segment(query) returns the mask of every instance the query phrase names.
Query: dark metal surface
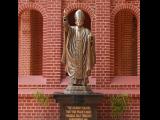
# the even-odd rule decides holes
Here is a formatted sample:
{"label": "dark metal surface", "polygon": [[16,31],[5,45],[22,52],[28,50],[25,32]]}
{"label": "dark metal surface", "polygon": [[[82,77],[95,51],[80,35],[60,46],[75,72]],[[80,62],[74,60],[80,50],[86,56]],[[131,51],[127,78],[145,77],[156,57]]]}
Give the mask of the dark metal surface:
{"label": "dark metal surface", "polygon": [[[97,110],[96,105],[102,101],[104,97],[103,94],[94,93],[90,94],[80,95],[73,95],[69,94],[69,95],[62,93],[54,93],[53,98],[57,100],[55,101],[60,104],[60,120],[66,120],[70,119],[66,117],[66,107],[68,106],[89,107],[91,108],[91,117],[86,120],[97,120]],[[83,118],[82,116],[81,118]]]}

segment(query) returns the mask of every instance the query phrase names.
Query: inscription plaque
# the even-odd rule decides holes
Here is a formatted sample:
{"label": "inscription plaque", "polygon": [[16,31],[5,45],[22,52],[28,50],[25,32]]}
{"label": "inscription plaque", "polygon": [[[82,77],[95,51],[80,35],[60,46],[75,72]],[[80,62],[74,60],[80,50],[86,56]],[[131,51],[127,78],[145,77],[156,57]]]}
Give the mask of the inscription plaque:
{"label": "inscription plaque", "polygon": [[55,98],[57,103],[59,103],[60,107],[60,120],[97,120],[97,116],[96,105],[102,100],[103,96],[104,95],[96,93],[90,94],[85,94],[75,95],[60,93],[56,93],[55,95],[54,93],[54,98]]}
{"label": "inscription plaque", "polygon": [[91,120],[92,116],[92,110],[90,106],[65,106],[65,119],[68,120]]}

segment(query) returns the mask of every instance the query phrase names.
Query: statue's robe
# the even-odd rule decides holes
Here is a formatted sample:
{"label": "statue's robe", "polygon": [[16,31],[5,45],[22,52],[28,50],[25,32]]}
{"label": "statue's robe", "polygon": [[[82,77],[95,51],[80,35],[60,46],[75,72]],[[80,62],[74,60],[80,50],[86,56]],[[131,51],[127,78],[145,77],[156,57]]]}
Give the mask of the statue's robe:
{"label": "statue's robe", "polygon": [[[83,80],[87,78],[91,74],[91,70],[93,67],[96,61],[95,54],[95,43],[94,39],[92,39],[90,30],[86,28],[82,27],[79,32],[77,26],[69,26],[69,27],[66,33],[65,34],[65,39],[63,48],[62,59],[62,63],[66,64],[65,65],[65,70],[71,78],[75,79],[79,79]],[[75,83],[71,83],[74,84],[76,84],[76,80]]]}

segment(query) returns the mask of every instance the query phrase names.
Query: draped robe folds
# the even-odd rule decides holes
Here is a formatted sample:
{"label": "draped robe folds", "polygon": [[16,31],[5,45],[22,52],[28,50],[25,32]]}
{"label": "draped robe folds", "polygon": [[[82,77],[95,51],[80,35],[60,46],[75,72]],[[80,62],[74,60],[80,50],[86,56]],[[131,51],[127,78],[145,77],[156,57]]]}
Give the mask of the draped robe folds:
{"label": "draped robe folds", "polygon": [[78,32],[77,26],[69,26],[67,31],[65,34],[65,39],[63,48],[62,59],[62,63],[66,64],[65,65],[65,70],[68,74],[71,79],[74,79],[72,84],[76,84],[76,80],[78,79],[83,80],[87,79],[88,81],[88,77],[91,73],[91,69],[92,69],[94,65],[96,60],[95,59],[95,43],[94,39],[92,39],[90,30],[87,30],[89,29],[82,27],[81,29],[80,27],[80,32]]}

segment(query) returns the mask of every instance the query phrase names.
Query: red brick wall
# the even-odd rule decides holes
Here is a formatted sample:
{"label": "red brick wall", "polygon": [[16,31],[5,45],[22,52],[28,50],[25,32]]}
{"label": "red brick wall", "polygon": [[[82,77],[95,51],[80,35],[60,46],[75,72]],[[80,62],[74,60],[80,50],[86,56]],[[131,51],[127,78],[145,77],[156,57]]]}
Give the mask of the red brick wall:
{"label": "red brick wall", "polygon": [[130,99],[130,101],[126,107],[125,107],[124,111],[120,116],[118,119],[114,119],[112,115],[112,111],[111,100],[110,101],[111,96],[112,96],[114,95],[108,96],[106,94],[104,101],[102,103],[98,104],[97,109],[98,109],[97,113],[98,117],[97,115],[98,119],[96,120],[140,120],[140,105],[139,96],[137,95],[131,95],[129,99]]}
{"label": "red brick wall", "polygon": [[120,13],[119,11],[115,17],[115,23],[114,21],[115,26],[114,30],[115,32],[114,36],[115,48],[115,59],[114,63],[115,67],[114,73],[115,71],[115,76],[136,76],[137,72],[137,28],[137,24],[135,16],[129,11],[125,10],[121,10]]}
{"label": "red brick wall", "polygon": [[[19,32],[19,83],[18,87],[19,91],[19,95],[18,102],[19,100],[18,108],[19,120],[37,119],[50,120],[58,120],[59,116],[59,107],[51,97],[49,103],[51,104],[47,107],[45,107],[40,105],[33,99],[31,95],[34,92],[29,92],[36,89],[39,90],[48,90],[53,91],[46,95],[50,96],[56,91],[62,91],[68,84],[62,84],[62,79],[65,75],[62,64],[60,63],[62,51],[63,37],[62,19],[64,7],[68,14],[77,9],[80,8],[88,14],[91,20],[91,30],[95,36],[96,48],[96,64],[92,72],[92,77],[96,80],[95,84],[92,84],[91,87],[94,91],[107,91],[103,94],[107,94],[106,99],[113,94],[112,91],[116,91],[118,95],[123,90],[132,95],[132,100],[133,106],[128,108],[130,110],[125,112],[125,120],[139,120],[139,90],[140,86],[139,81],[139,77],[135,78],[129,77],[123,78],[116,78],[114,74],[114,51],[115,53],[114,44],[114,19],[116,15],[120,10],[125,9],[129,9],[133,13],[137,20],[137,76],[141,75],[140,74],[140,39],[139,6],[140,0],[29,0],[18,0]],[[41,70],[40,74],[35,74],[33,79],[30,73],[30,66],[31,46],[30,33],[38,34],[42,36],[36,36],[37,42],[35,42],[38,48],[42,47],[42,52],[34,52],[39,56],[43,55],[34,59],[42,58],[42,63],[39,63],[39,68],[34,70]],[[26,26],[30,26],[28,22],[24,22],[28,17],[24,13],[29,10],[35,10],[39,12],[41,17],[42,14],[43,20],[38,21],[40,21],[39,31],[34,31],[25,32]],[[110,103],[106,103],[105,101],[98,105],[98,119],[103,120],[107,119],[112,120],[110,113],[108,115],[107,113],[110,109]],[[43,38],[39,45],[38,41],[38,37]],[[43,79],[39,81],[39,75]],[[138,96],[134,97],[134,96],[138,91]],[[21,76],[26,79],[23,80]],[[37,21],[36,24],[39,24]],[[19,23],[22,22],[23,24]]]}
{"label": "red brick wall", "polygon": [[139,77],[140,73],[140,11],[139,9],[140,5],[140,1],[138,0],[111,0],[111,29],[110,27],[111,35],[111,44],[110,49],[111,49],[110,53],[111,69],[111,77],[114,77],[114,50],[114,23],[115,17],[118,12],[125,9],[128,10],[130,10],[135,17],[136,17],[137,23],[137,74]]}
{"label": "red brick wall", "polygon": [[51,85],[59,85],[61,76],[60,74],[61,72],[61,65],[60,61],[61,57],[61,49],[63,49],[59,46],[61,46],[61,16],[61,1],[58,0],[54,1],[49,1],[45,2],[44,0],[39,1],[31,2],[20,0],[19,3],[19,18],[25,9],[26,10],[30,9],[39,11],[42,14],[43,18],[43,50],[42,57],[43,55],[42,62],[42,76],[47,79],[46,83],[49,85],[46,87],[51,87]]}
{"label": "red brick wall", "polygon": [[19,70],[19,75],[30,75],[30,52],[31,40],[30,42],[31,36],[30,20],[30,11],[24,11],[21,16],[19,22],[19,67],[18,72]]}
{"label": "red brick wall", "polygon": [[19,95],[18,98],[19,98],[18,103],[18,120],[34,120],[32,119],[39,120],[59,120],[59,115],[60,115],[59,111],[59,107],[57,103],[56,105],[55,102],[51,97],[52,96],[47,96],[50,97],[49,102],[48,100],[48,105],[44,105],[36,101],[38,100],[34,98],[33,95],[25,94],[27,95]]}
{"label": "red brick wall", "polygon": [[97,88],[107,87],[103,85],[105,85],[109,84],[111,82],[110,77],[110,53],[109,55],[110,49],[110,29],[109,31],[110,25],[110,1],[102,0],[96,0],[95,6],[96,8],[95,17],[96,15],[96,38],[95,36],[96,42],[96,68]]}
{"label": "red brick wall", "polygon": [[[21,120],[29,120],[33,119],[40,120],[59,120],[60,112],[60,107],[50,95],[46,95],[49,97],[48,105],[43,105],[39,102],[36,101],[38,100],[34,98],[33,95],[25,94],[27,95],[19,95],[18,106],[18,119]],[[130,101],[126,107],[125,108],[123,113],[120,117],[121,119],[126,120],[139,120],[140,118],[140,106],[139,95],[129,95]],[[112,111],[111,100],[110,98],[115,94],[108,96],[107,94],[101,103],[97,105],[97,120],[114,120],[112,116]]]}
{"label": "red brick wall", "polygon": [[42,17],[40,13],[34,10],[25,10],[21,15],[20,21],[19,24],[19,75],[41,75],[42,73],[42,50],[43,38],[42,34],[43,30],[43,21]]}

